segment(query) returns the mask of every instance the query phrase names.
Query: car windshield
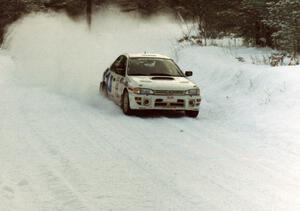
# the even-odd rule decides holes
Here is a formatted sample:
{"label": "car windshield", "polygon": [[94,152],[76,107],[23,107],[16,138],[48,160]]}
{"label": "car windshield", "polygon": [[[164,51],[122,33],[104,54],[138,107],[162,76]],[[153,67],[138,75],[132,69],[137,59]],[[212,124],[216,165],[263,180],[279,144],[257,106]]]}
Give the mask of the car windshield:
{"label": "car windshield", "polygon": [[131,76],[166,76],[183,77],[184,75],[177,65],[170,59],[156,58],[131,58],[129,61],[127,74]]}

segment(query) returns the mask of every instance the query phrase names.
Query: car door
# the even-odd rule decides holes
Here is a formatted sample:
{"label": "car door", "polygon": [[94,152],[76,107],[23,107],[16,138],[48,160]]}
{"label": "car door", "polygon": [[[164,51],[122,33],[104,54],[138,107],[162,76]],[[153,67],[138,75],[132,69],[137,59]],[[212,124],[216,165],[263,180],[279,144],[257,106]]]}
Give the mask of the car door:
{"label": "car door", "polygon": [[117,102],[121,102],[121,98],[123,93],[124,87],[125,76],[127,65],[127,57],[122,55],[120,61],[115,68],[115,87],[114,95],[115,99]]}
{"label": "car door", "polygon": [[110,98],[115,99],[116,83],[116,77],[117,73],[116,75],[117,68],[122,58],[121,56],[119,57],[115,60],[115,62],[111,65],[109,73],[110,71],[110,73],[107,79],[107,88],[109,97],[112,97]]}

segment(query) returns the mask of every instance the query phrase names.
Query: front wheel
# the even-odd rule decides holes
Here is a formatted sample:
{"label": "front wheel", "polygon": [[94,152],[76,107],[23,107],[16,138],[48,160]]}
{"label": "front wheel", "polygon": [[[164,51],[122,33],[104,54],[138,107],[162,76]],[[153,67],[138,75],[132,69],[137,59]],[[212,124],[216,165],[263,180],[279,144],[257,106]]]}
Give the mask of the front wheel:
{"label": "front wheel", "polygon": [[122,109],[124,114],[127,115],[132,115],[133,112],[131,108],[130,109],[130,104],[129,95],[127,91],[124,91],[124,93],[122,99]]}
{"label": "front wheel", "polygon": [[199,112],[200,111],[194,111],[188,110],[186,111],[185,112],[186,116],[193,118],[196,118],[198,116]]}

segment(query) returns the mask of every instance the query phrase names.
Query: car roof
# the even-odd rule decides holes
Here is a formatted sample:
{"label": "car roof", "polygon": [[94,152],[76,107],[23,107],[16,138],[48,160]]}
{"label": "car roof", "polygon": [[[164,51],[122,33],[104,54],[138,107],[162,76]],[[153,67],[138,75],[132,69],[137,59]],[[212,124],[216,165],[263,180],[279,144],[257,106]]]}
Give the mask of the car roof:
{"label": "car roof", "polygon": [[145,53],[141,53],[137,54],[124,54],[130,58],[158,58],[167,59],[171,59],[170,57],[163,55],[159,54]]}

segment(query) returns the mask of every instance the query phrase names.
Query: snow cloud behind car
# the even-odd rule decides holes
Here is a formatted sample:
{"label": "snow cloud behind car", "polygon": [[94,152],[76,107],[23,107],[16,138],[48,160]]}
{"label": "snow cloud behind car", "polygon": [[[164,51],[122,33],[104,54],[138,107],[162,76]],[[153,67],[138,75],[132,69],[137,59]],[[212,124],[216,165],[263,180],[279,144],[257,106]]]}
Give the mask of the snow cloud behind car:
{"label": "snow cloud behind car", "polygon": [[17,67],[15,73],[19,78],[21,83],[32,85],[45,86],[56,92],[90,103],[95,103],[98,83],[103,72],[109,65],[111,60],[117,55],[128,51],[133,52],[160,52],[172,56],[172,46],[176,41],[181,32],[178,24],[173,21],[171,17],[165,16],[158,16],[145,20],[137,18],[138,14],[121,14],[118,9],[112,8],[105,11],[99,11],[93,18],[93,23],[91,31],[88,30],[84,18],[76,21],[69,18],[64,14],[56,13],[45,14],[41,13],[28,15],[9,28],[4,45],[15,59]]}

